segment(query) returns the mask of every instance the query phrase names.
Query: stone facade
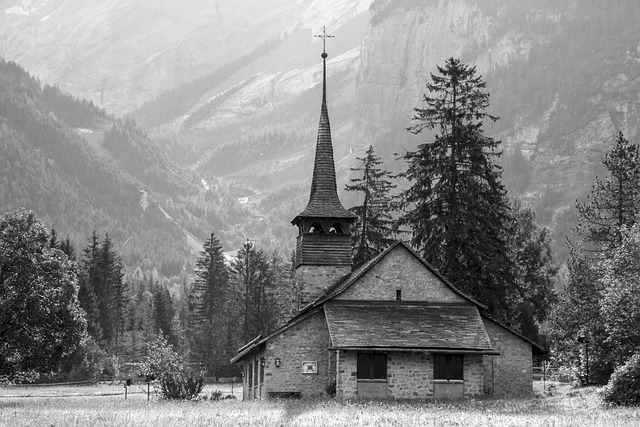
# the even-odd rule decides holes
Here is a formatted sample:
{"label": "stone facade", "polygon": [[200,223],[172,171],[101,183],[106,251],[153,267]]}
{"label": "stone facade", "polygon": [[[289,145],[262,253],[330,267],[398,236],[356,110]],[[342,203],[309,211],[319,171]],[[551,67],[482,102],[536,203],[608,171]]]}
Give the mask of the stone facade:
{"label": "stone facade", "polygon": [[[483,363],[483,355],[463,355],[464,365],[463,381],[434,381],[433,353],[427,352],[405,352],[393,351],[387,353],[387,369],[386,398],[399,399],[424,400],[436,397],[463,398],[477,397],[483,393],[484,376]],[[358,391],[362,389],[362,384],[366,382],[368,388],[368,381],[357,381],[357,351],[340,351],[338,356],[337,383],[337,396],[344,399],[359,399]],[[438,394],[435,389],[439,388]]]}
{"label": "stone facade", "polygon": [[533,387],[532,344],[509,331],[493,321],[483,316],[482,319],[493,346],[501,354],[494,356],[484,356],[484,393],[498,397],[515,396],[525,397],[533,395]]}
{"label": "stone facade", "polygon": [[403,246],[399,245],[395,248],[369,270],[352,286],[341,294],[335,297],[336,300],[369,300],[390,301],[396,299],[396,290],[401,290],[401,299],[405,301],[450,302],[470,303],[468,301],[445,285],[434,273],[428,270],[422,262],[417,259]]}
{"label": "stone facade", "polygon": [[[326,388],[334,375],[329,368],[329,358],[331,352],[326,348],[330,345],[328,332],[322,311],[318,311],[303,321],[277,335],[265,343],[265,373],[266,383],[265,394],[294,392],[300,393],[302,397],[312,397],[327,396]],[[317,362],[317,373],[302,373],[303,362]],[[280,367],[275,366],[275,358],[280,358]]]}
{"label": "stone facade", "polygon": [[328,286],[340,278],[351,272],[351,266],[330,266],[308,265],[301,265],[296,268],[296,284],[298,291],[298,311],[324,294]]}
{"label": "stone facade", "polygon": [[[245,399],[263,398],[282,393],[295,393],[304,398],[326,396],[334,383],[337,397],[344,399],[357,399],[363,396],[396,399],[471,398],[486,394],[501,396],[530,396],[532,392],[532,344],[488,318],[478,315],[478,325],[488,337],[485,352],[496,351],[497,355],[474,354],[467,346],[450,352],[463,355],[463,380],[434,380],[434,353],[440,352],[439,348],[427,349],[411,349],[415,342],[415,335],[389,350],[380,348],[387,354],[387,379],[357,380],[358,348],[374,352],[375,341],[363,347],[357,345],[340,347],[341,334],[363,318],[357,316],[352,319],[341,315],[337,308],[352,303],[359,307],[375,305],[399,313],[402,307],[421,306],[421,302],[443,304],[454,311],[450,321],[462,322],[460,315],[466,305],[477,310],[476,305],[456,292],[402,245],[398,245],[379,258],[375,263],[361,273],[357,273],[353,281],[335,295],[328,301],[302,312],[288,325],[245,350],[244,355],[240,356],[245,370]],[[307,297],[300,300],[310,302],[321,296],[324,292],[347,272],[341,266],[302,266],[297,269],[297,281],[300,291],[309,290]],[[317,373],[302,373],[303,362],[316,362]],[[397,290],[401,290],[402,302],[394,302]],[[280,359],[280,367],[275,366],[275,359]],[[371,341],[381,340],[379,333]],[[454,344],[460,344],[464,340],[456,340]]]}

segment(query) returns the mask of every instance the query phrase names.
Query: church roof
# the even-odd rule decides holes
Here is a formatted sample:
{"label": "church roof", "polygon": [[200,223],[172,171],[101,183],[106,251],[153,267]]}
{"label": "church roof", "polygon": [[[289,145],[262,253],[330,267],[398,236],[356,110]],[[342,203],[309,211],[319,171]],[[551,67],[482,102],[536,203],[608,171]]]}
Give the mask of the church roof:
{"label": "church roof", "polygon": [[314,167],[309,201],[306,207],[293,221],[294,225],[301,217],[355,219],[356,215],[344,208],[338,197],[330,125],[326,99],[326,53],[323,53],[323,92],[315,155]]}
{"label": "church roof", "polygon": [[[456,288],[443,276],[406,244],[398,241],[359,268],[337,280],[321,297],[303,309],[285,325],[267,336],[241,348],[230,363],[235,363],[273,337],[323,310],[330,330],[332,348],[407,350],[452,351],[477,352],[483,354],[495,354],[488,339],[481,318],[486,318],[529,343],[536,354],[542,354],[545,350],[541,345],[523,336],[507,326],[488,316],[484,311],[488,308]],[[339,301],[333,299],[348,289],[393,250],[401,246],[406,249],[453,291],[473,304],[471,305],[448,303],[431,303],[384,301]],[[484,334],[478,332],[478,326],[482,327]]]}
{"label": "church roof", "polygon": [[493,348],[476,306],[465,304],[445,304],[409,303],[358,301],[343,302],[333,301],[323,305],[328,325],[332,349],[408,349],[438,351],[459,351],[497,354]]}

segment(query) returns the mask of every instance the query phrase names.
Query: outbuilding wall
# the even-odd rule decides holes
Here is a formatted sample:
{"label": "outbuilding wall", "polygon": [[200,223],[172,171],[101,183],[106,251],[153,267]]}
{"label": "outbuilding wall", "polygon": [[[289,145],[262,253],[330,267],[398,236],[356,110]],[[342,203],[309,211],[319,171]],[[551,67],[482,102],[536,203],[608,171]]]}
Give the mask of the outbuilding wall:
{"label": "outbuilding wall", "polygon": [[500,397],[511,396],[527,397],[532,395],[533,387],[532,344],[526,341],[486,317],[482,316],[483,323],[489,335],[492,345],[500,354],[495,356],[484,356],[484,393]]}
{"label": "outbuilding wall", "polygon": [[[332,374],[329,368],[331,353],[326,349],[329,345],[329,336],[323,312],[319,311],[266,342],[265,361],[265,395],[272,393],[284,393],[293,392],[300,393],[303,398],[325,396],[327,392],[326,388],[332,378]],[[307,361],[315,361],[317,365],[317,373],[302,373],[302,364]],[[275,366],[275,358],[280,358],[280,367]]]}

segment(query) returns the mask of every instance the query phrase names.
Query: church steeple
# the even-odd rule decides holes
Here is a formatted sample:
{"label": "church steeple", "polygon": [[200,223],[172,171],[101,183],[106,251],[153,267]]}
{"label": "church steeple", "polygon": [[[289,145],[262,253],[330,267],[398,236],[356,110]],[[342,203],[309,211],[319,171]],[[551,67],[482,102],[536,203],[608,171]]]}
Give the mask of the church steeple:
{"label": "church steeple", "polygon": [[[294,225],[300,217],[316,217],[355,218],[354,214],[346,210],[342,205],[338,197],[330,125],[326,99],[326,63],[327,53],[323,46],[323,83],[322,100],[315,155],[314,168],[312,178],[310,198],[307,206],[303,212],[299,214],[293,221]],[[326,34],[323,27],[323,35],[315,36],[323,38],[323,44],[326,42],[326,38],[333,37]]]}
{"label": "church steeple", "polygon": [[329,118],[327,106],[326,73],[326,62],[327,54],[324,45],[329,37],[323,29],[323,34],[315,37],[323,38],[323,75],[322,100],[309,202],[304,210],[293,219],[292,223],[298,227],[299,234],[297,240],[295,265],[298,287],[299,309],[318,297],[337,279],[350,272],[352,264],[351,237],[350,228],[356,216],[344,208],[338,196]]}

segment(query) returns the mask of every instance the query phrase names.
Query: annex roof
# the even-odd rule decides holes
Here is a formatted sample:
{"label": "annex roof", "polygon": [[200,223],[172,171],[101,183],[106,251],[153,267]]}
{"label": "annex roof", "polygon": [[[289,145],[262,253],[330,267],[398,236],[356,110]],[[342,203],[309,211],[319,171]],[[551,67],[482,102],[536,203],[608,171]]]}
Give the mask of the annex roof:
{"label": "annex roof", "polygon": [[323,305],[330,336],[332,349],[388,349],[460,351],[469,352],[479,352],[485,354],[497,354],[493,348],[477,308],[467,304],[456,304],[398,303],[392,302],[378,303],[367,301],[347,301],[343,302],[333,301]]}

